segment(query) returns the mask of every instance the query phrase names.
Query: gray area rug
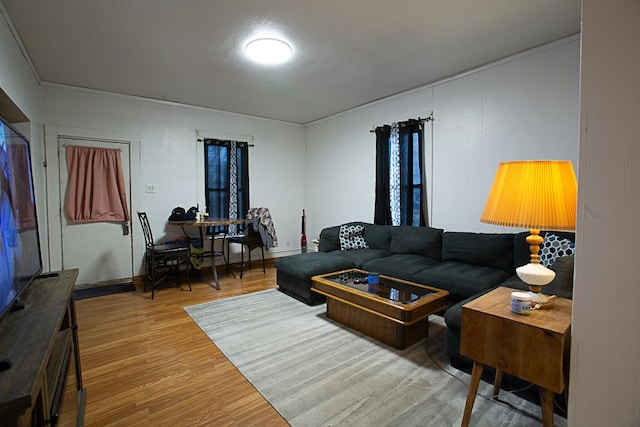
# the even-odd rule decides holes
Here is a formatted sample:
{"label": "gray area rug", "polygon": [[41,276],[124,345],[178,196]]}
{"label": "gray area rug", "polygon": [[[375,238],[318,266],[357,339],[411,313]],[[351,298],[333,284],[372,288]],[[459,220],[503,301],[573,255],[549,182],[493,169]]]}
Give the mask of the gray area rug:
{"label": "gray area rug", "polygon": [[[274,289],[187,307],[185,310],[213,342],[284,418],[293,426],[459,426],[464,409],[470,376],[450,366],[444,352],[445,325],[442,318],[434,315],[430,317],[429,337],[402,351],[394,349],[325,318],[325,305],[310,307]],[[471,426],[541,426],[539,407],[510,393],[501,395],[498,402],[481,396],[491,396],[491,385],[481,381],[471,420]],[[556,416],[556,426],[566,426],[566,419]]]}

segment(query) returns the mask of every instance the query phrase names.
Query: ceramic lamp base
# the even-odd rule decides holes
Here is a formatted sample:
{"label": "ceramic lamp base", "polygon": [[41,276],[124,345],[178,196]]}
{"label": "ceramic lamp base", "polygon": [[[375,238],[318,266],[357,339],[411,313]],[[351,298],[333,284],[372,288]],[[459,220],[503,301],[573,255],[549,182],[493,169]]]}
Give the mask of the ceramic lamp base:
{"label": "ceramic lamp base", "polygon": [[536,305],[536,304],[543,305],[548,304],[552,301],[551,300],[548,296],[543,294],[539,292],[529,291],[528,293],[531,298],[531,305],[532,307]]}
{"label": "ceramic lamp base", "polygon": [[550,283],[555,277],[555,272],[538,263],[529,263],[516,269],[516,273],[521,280],[529,285],[532,306],[537,304],[541,305],[548,304],[550,301],[548,297],[540,292],[542,287]]}
{"label": "ceramic lamp base", "polygon": [[543,286],[549,284],[555,277],[555,272],[540,264],[536,263],[529,263],[516,269],[517,274],[520,279],[531,286]]}

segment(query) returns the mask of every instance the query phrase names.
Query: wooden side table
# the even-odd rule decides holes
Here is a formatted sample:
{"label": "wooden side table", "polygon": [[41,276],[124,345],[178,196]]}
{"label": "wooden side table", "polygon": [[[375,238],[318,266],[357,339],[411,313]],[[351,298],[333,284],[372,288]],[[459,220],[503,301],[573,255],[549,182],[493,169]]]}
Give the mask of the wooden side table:
{"label": "wooden side table", "polygon": [[570,331],[573,301],[557,297],[551,307],[533,311],[528,315],[519,315],[510,311],[510,295],[515,289],[500,287],[464,305],[462,310],[461,353],[474,360],[473,370],[462,423],[463,427],[468,426],[484,365],[496,368],[496,386],[497,388],[503,371],[540,386],[543,426],[553,426],[553,394],[562,392],[568,382],[568,374]]}

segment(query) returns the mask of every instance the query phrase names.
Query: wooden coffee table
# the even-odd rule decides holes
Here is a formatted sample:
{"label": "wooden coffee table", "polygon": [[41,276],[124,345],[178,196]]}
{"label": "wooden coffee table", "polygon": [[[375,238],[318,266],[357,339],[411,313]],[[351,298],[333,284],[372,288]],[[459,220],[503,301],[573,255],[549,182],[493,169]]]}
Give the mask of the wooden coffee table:
{"label": "wooden coffee table", "polygon": [[380,274],[380,284],[370,286],[367,281],[367,272],[356,269],[352,269],[312,277],[312,291],[327,297],[327,317],[395,348],[403,349],[426,337],[428,331],[426,318],[430,315],[446,308],[449,293],[444,290],[418,284]]}

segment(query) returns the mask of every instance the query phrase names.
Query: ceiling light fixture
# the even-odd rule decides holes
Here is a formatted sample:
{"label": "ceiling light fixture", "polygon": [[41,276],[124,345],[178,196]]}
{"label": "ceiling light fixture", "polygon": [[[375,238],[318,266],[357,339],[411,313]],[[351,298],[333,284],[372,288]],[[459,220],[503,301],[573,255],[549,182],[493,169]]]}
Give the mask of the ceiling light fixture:
{"label": "ceiling light fixture", "polygon": [[245,48],[245,51],[249,58],[257,62],[267,64],[277,64],[282,63],[290,59],[293,53],[291,46],[282,40],[271,38],[259,38],[248,43]]}

